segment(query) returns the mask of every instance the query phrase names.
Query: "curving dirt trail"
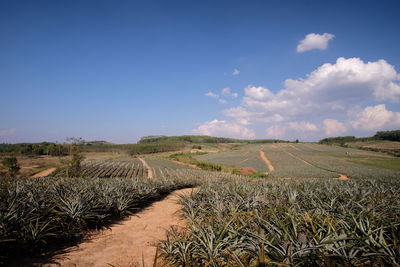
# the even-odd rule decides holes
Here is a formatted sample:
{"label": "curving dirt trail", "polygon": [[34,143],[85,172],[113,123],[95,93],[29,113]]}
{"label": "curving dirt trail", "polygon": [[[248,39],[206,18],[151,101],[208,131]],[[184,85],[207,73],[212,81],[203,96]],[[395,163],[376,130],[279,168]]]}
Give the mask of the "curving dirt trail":
{"label": "curving dirt trail", "polygon": [[148,178],[152,179],[153,178],[154,178],[153,170],[147,163],[144,159],[139,157],[138,159],[139,159],[147,170]]}
{"label": "curving dirt trail", "polygon": [[57,256],[52,259],[55,263],[42,265],[47,267],[60,266],[70,267],[81,266],[97,267],[110,266],[144,266],[153,266],[154,261],[156,254],[156,247],[153,245],[166,238],[166,231],[172,226],[183,227],[186,223],[184,219],[180,217],[179,213],[181,206],[177,203],[180,195],[190,194],[194,191],[193,187],[175,191],[162,201],[156,202],[148,208],[143,211],[112,227],[92,236],[89,241],[82,243],[65,253]]}
{"label": "curving dirt trail", "polygon": [[55,168],[50,168],[45,170],[44,170],[31,176],[30,178],[38,178],[47,176],[54,172],[57,169]]}
{"label": "curving dirt trail", "polygon": [[263,161],[267,164],[269,170],[270,171],[266,173],[270,173],[275,170],[275,169],[271,162],[267,157],[268,156],[266,156],[264,151],[260,150],[259,153],[260,156]]}

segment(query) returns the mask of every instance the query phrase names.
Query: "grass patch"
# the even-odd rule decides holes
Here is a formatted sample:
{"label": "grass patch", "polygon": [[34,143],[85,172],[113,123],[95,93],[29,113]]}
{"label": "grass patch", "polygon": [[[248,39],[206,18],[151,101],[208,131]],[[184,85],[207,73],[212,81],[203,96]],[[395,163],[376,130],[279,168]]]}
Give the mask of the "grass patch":
{"label": "grass patch", "polygon": [[175,153],[169,156],[169,158],[185,163],[189,164],[194,165],[204,170],[215,171],[222,171],[222,166],[218,164],[215,164],[204,162],[199,161],[191,156],[196,155],[202,155],[207,154],[207,152],[203,152],[189,153],[181,152],[183,153]]}
{"label": "grass patch", "polygon": [[400,159],[398,158],[363,158],[359,157],[361,158],[354,158],[350,159],[350,161],[356,163],[364,165],[388,169],[400,171]]}

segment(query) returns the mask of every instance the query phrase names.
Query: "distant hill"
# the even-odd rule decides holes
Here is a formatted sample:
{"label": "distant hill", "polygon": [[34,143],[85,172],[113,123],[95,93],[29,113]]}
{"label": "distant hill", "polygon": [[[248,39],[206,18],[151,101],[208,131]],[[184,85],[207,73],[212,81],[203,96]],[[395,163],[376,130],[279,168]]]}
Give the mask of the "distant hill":
{"label": "distant hill", "polygon": [[348,147],[379,152],[383,152],[392,155],[396,156],[400,156],[400,130],[394,130],[392,131],[381,131],[377,132],[374,136],[358,138],[354,136],[343,136],[326,138],[319,141],[320,144],[337,145],[344,147]]}
{"label": "distant hill", "polygon": [[163,142],[174,141],[194,143],[251,143],[255,144],[258,143],[270,143],[285,142],[289,142],[289,141],[274,139],[255,139],[253,140],[239,139],[220,137],[205,136],[199,135],[184,135],[182,136],[147,136],[143,137],[139,140],[138,144],[150,143]]}

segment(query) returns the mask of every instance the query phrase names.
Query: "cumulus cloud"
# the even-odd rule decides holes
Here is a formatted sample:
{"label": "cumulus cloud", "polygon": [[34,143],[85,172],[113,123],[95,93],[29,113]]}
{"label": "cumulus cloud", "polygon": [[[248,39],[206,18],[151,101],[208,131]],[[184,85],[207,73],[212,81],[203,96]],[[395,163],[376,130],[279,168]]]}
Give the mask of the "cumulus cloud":
{"label": "cumulus cloud", "polygon": [[301,53],[306,51],[315,50],[313,49],[325,50],[328,46],[328,42],[335,37],[333,34],[327,33],[321,34],[311,33],[306,35],[305,39],[301,40],[298,45],[297,48],[297,52]]}
{"label": "cumulus cloud", "polygon": [[240,74],[240,70],[236,69],[234,69],[232,73],[232,75],[234,75],[235,76]]}
{"label": "cumulus cloud", "polygon": [[15,128],[12,128],[8,129],[0,130],[0,136],[10,136],[15,135],[16,131],[16,129]]}
{"label": "cumulus cloud", "polygon": [[[321,137],[339,135],[343,133],[356,130],[365,132],[375,130],[394,128],[398,127],[396,123],[389,123],[397,121],[397,113],[386,109],[386,105],[369,107],[373,103],[386,101],[396,103],[400,102],[400,74],[395,70],[394,66],[383,60],[371,62],[365,62],[358,58],[338,58],[336,62],[324,64],[303,78],[295,79],[287,79],[284,83],[284,88],[275,92],[266,87],[250,85],[244,88],[244,96],[241,105],[224,110],[222,113],[236,123],[242,125],[253,125],[258,128],[264,126],[269,137],[284,135],[288,136],[296,130],[303,128],[310,130],[315,135],[319,133]],[[303,124],[299,129],[294,123],[307,121],[313,124],[318,130],[311,126]],[[380,114],[380,118],[375,120],[371,114]]]}
{"label": "cumulus cloud", "polygon": [[329,119],[325,119],[323,122],[323,128],[326,136],[338,136],[346,132],[347,130],[347,129],[344,123],[337,121],[339,120]]}
{"label": "cumulus cloud", "polygon": [[273,138],[277,139],[288,138],[290,139],[299,138],[299,137],[303,139],[308,137],[315,132],[318,132],[318,127],[314,124],[309,122],[303,121],[299,121],[301,122],[292,122],[281,124],[279,124],[273,125],[267,128],[266,132],[266,136],[269,138]]}
{"label": "cumulus cloud", "polygon": [[306,78],[296,79],[289,79],[285,81],[285,88],[275,93],[264,87],[249,86],[244,89],[245,93],[243,100],[243,106],[247,109],[261,111],[267,114],[279,114],[286,118],[294,117],[302,115],[307,116],[322,112],[327,113],[331,112],[336,113],[344,112],[355,105],[361,105],[373,101],[379,101],[388,100],[392,102],[400,102],[400,86],[398,80],[400,76],[393,67],[384,60],[364,63],[363,61],[357,58],[338,58],[335,64],[326,63],[321,66],[311,73]]}
{"label": "cumulus cloud", "polygon": [[393,129],[400,128],[400,112],[394,112],[387,110],[385,104],[378,104],[380,105],[366,107],[362,112],[356,115],[354,119],[350,121],[351,126],[355,129],[368,130],[372,131],[389,129]]}
{"label": "cumulus cloud", "polygon": [[206,93],[205,96],[215,98],[219,98],[219,95],[216,94],[210,91]]}
{"label": "cumulus cloud", "polygon": [[218,102],[222,104],[227,104],[228,103],[227,100],[223,99],[218,99]]}
{"label": "cumulus cloud", "polygon": [[233,123],[222,120],[213,120],[213,121],[202,123],[204,124],[199,125],[196,129],[191,132],[194,134],[214,136],[219,136],[235,138],[252,139],[256,137],[256,135],[254,131],[238,124]]}
{"label": "cumulus cloud", "polygon": [[232,97],[234,98],[238,97],[238,93],[235,93],[231,92],[230,88],[223,88],[221,92],[221,93],[223,96]]}

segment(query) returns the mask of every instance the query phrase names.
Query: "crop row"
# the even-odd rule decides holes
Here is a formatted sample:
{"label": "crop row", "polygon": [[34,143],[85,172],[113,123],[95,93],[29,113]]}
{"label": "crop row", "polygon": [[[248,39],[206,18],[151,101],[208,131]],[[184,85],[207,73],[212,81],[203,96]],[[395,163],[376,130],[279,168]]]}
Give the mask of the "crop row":
{"label": "crop row", "polygon": [[184,207],[183,212],[189,223],[187,228],[176,231],[172,229],[161,247],[162,255],[172,266],[293,266],[398,266],[400,262],[400,182],[396,180],[363,180],[341,181],[317,179],[285,180],[278,179],[251,184],[240,181],[227,183],[215,182],[202,184],[198,193],[183,198],[181,203]]}
{"label": "crop row", "polygon": [[62,241],[79,239],[84,232],[89,229],[98,229],[113,220],[135,212],[151,202],[176,189],[192,186],[197,183],[188,177],[184,179],[171,178],[167,180],[163,179],[117,178],[110,179],[88,178],[61,178],[49,177],[34,179],[8,179],[0,178],[0,255],[5,256],[14,253],[21,253],[45,251],[47,247]]}
{"label": "crop row", "polygon": [[[123,177],[127,178],[142,177],[147,177],[147,170],[139,160],[132,159],[128,161],[86,161],[82,162],[81,167],[81,176],[94,177],[104,178]],[[54,176],[61,177],[67,176],[67,169],[60,169]]]}

